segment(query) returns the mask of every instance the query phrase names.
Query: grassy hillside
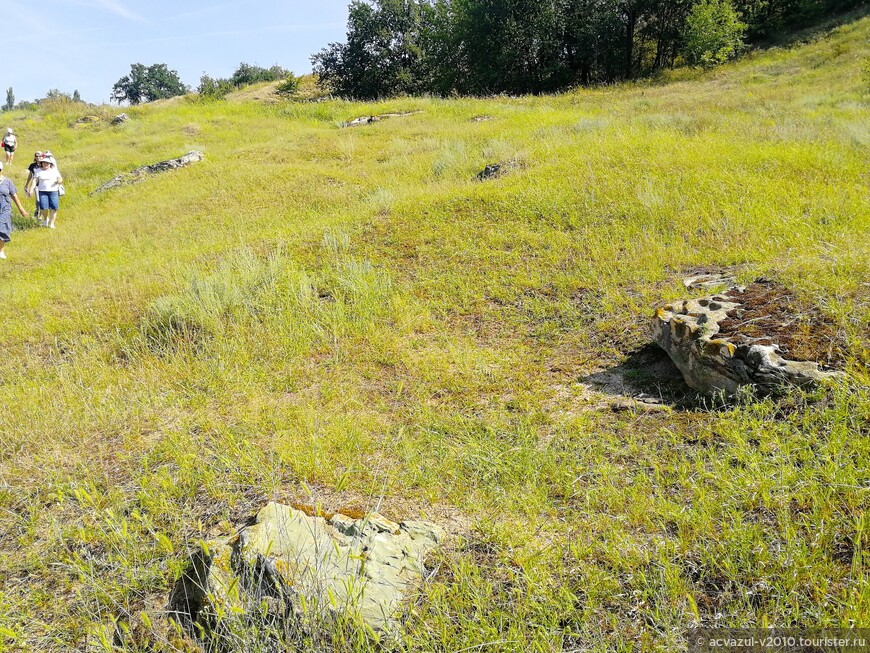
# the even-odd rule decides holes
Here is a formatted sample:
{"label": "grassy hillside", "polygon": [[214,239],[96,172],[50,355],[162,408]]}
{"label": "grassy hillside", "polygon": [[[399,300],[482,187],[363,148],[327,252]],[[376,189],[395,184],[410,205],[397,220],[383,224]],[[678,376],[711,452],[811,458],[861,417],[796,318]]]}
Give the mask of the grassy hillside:
{"label": "grassy hillside", "polygon": [[[681,72],[659,82],[542,97],[477,100],[402,99],[368,106],[342,102],[265,104],[252,99],[201,105],[186,99],[128,109],[130,124],[71,126],[85,109],[4,114],[22,144],[10,176],[21,186],[29,151],[51,147],[68,182],[56,229],[20,228],[0,266],[0,389],[0,651],[111,650],[115,629],[128,650],[185,650],[165,620],[166,596],[197,541],[236,529],[270,498],[378,510],[392,518],[430,518],[453,535],[420,602],[411,612],[402,648],[411,651],[671,651],[684,646],[683,630],[692,625],[870,626],[870,403],[867,365],[870,328],[870,90],[860,71],[870,53],[870,19],[863,18],[797,48],[764,52],[710,73]],[[657,302],[686,296],[680,280],[686,270],[735,265],[741,281],[770,277],[792,289],[798,308],[816,307],[836,328],[824,347],[844,354],[848,383],[775,402],[747,397],[724,407],[679,401],[679,388],[645,377],[630,363],[651,357],[647,322]],[[203,150],[206,162],[98,196],[88,193],[118,173],[193,150]],[[412,109],[422,113],[349,130],[338,125],[357,116]],[[516,161],[511,174],[483,183],[473,178],[488,162]],[[625,401],[635,388],[664,396],[663,410]],[[345,650],[375,647],[355,640]]]}

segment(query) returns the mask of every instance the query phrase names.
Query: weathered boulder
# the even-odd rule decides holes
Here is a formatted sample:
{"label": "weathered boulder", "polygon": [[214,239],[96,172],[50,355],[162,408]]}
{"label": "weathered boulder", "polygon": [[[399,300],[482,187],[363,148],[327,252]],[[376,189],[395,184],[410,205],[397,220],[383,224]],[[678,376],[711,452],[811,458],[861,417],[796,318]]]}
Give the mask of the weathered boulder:
{"label": "weathered boulder", "polygon": [[494,179],[505,175],[510,171],[521,167],[517,161],[509,160],[508,161],[496,163],[488,164],[485,167],[475,178],[479,181],[484,181]]}
{"label": "weathered boulder", "polygon": [[380,121],[380,117],[376,116],[363,116],[344,123],[342,123],[342,127],[353,127],[375,123]]}
{"label": "weathered boulder", "polygon": [[783,386],[808,386],[827,379],[838,377],[841,373],[824,370],[817,362],[805,360],[789,360],[784,357],[782,347],[768,337],[749,337],[738,334],[721,334],[722,328],[743,305],[741,298],[746,289],[734,287],[726,293],[664,305],[656,310],[651,323],[655,342],[665,350],[678,368],[689,386],[705,394],[723,393],[733,396],[741,385],[752,385],[765,394],[775,392]]}
{"label": "weathered boulder", "polygon": [[110,121],[112,125],[119,125],[130,120],[129,116],[125,113],[121,113],[116,116]]}
{"label": "weathered boulder", "polygon": [[393,522],[373,512],[360,518],[337,514],[320,516],[285,505],[270,503],[257,514],[255,524],[241,530],[237,536],[208,542],[193,556],[191,568],[176,588],[176,610],[179,591],[183,592],[185,606],[182,611],[208,632],[218,632],[234,619],[265,619],[285,632],[297,628],[311,629],[340,617],[363,623],[378,634],[394,633],[403,601],[422,584],[425,556],[441,542],[443,532],[437,525],[421,521]]}
{"label": "weathered boulder", "polygon": [[405,117],[422,113],[422,111],[417,111],[386,113],[378,115],[365,116],[359,117],[349,121],[341,123],[342,128],[354,127],[371,124],[390,118]]}
{"label": "weathered boulder", "polygon": [[149,175],[185,167],[194,163],[204,160],[204,155],[198,151],[192,151],[180,158],[159,162],[155,164],[138,168],[130,172],[119,175],[94,190],[93,194],[100,193],[110,189],[129,184],[136,183]]}

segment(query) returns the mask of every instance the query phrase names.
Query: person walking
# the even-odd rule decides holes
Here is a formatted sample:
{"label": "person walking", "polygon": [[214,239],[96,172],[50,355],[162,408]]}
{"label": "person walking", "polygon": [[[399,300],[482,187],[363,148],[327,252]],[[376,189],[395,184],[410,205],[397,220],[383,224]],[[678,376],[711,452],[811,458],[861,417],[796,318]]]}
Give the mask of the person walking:
{"label": "person walking", "polygon": [[[33,162],[28,167],[28,175],[24,186],[27,197],[30,197],[31,193],[32,182],[36,173],[39,169],[39,162],[43,155],[42,151],[37,151],[34,155]],[[39,204],[38,191],[34,187],[33,192],[35,199],[35,208],[33,214],[33,218],[38,219],[40,210]]]}
{"label": "person walking", "polygon": [[9,164],[13,163],[14,154],[17,144],[17,139],[13,132],[13,128],[8,128],[6,133],[2,140],[3,147],[6,153],[6,163]]}
{"label": "person walking", "polygon": [[63,180],[52,159],[44,155],[39,161],[39,169],[35,174],[33,182],[38,192],[39,203],[41,218],[41,225],[54,229],[59,205],[60,190]]}
{"label": "person walking", "polygon": [[0,259],[6,259],[7,257],[3,247],[11,240],[12,224],[12,203],[14,203],[23,217],[27,217],[27,213],[21,203],[17,193],[17,189],[11,179],[3,175],[3,164],[0,162]]}

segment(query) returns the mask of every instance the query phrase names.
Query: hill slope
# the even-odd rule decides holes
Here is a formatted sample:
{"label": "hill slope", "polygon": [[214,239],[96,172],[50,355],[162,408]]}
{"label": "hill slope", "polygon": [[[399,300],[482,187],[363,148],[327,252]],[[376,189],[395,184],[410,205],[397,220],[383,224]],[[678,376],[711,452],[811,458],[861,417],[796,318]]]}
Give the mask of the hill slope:
{"label": "hill slope", "polygon": [[[57,230],[17,230],[0,271],[3,409],[0,424],[0,651],[93,649],[129,624],[128,650],[179,647],[161,611],[189,547],[202,538],[232,531],[269,498],[379,510],[391,518],[433,518],[454,535],[408,625],[407,650],[558,651],[675,650],[689,625],[870,625],[868,380],[870,103],[860,69],[869,54],[870,19],[864,18],[795,49],[770,51],[690,79],[540,97],[479,100],[404,99],[374,104],[176,103],[132,108],[128,125],[69,127],[80,114],[65,109],[7,116],[26,150],[51,147],[68,182]],[[679,384],[643,377],[648,317],[657,301],[682,297],[682,271],[730,266],[744,282],[764,275],[791,288],[797,307],[817,307],[835,327],[827,350],[843,355],[850,382],[809,397],[796,393],[781,402],[750,399],[709,410],[681,400]],[[87,193],[120,172],[191,151],[203,150],[205,163],[95,197]],[[413,110],[423,112],[346,130],[339,123],[359,116]],[[497,160],[517,164],[505,177],[478,183],[475,173]],[[664,397],[663,411],[626,400],[640,390]],[[21,155],[9,174],[22,186]]]}

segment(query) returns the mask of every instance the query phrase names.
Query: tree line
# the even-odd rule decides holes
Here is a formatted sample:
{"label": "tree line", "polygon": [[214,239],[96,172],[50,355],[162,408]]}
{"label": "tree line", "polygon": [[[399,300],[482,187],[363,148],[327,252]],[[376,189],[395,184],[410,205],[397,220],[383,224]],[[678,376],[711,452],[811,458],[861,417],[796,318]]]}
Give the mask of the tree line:
{"label": "tree line", "polygon": [[331,43],[310,59],[321,82],[338,96],[367,100],[399,94],[471,95],[544,93],[571,87],[637,78],[679,64],[714,65],[738,55],[745,46],[762,42],[781,32],[804,26],[825,17],[865,4],[864,0],[354,0],[350,3],[346,43]]}
{"label": "tree line", "polygon": [[[155,64],[148,66],[139,63],[131,65],[130,74],[119,79],[112,88],[111,98],[119,103],[126,101],[132,105],[187,94],[190,89],[184,84],[175,70],[170,70],[166,64]],[[251,84],[283,80],[278,90],[285,94],[291,94],[297,89],[298,81],[291,72],[278,65],[266,68],[242,62],[230,78],[213,78],[204,72],[196,90],[201,97],[208,99],[220,99],[235,90]]]}

